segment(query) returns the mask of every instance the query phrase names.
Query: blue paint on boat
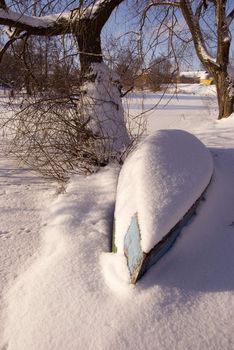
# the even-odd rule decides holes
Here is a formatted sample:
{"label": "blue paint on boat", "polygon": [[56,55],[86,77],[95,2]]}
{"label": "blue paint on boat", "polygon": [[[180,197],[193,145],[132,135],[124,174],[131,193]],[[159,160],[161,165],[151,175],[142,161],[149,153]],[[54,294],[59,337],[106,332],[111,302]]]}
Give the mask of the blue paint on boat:
{"label": "blue paint on boat", "polygon": [[196,213],[196,209],[203,197],[205,190],[202,194],[184,216],[171,230],[169,233],[164,236],[164,238],[153,247],[150,252],[146,253],[142,251],[141,244],[141,239],[140,224],[137,213],[131,218],[131,222],[127,232],[125,236],[124,243],[124,252],[127,259],[127,262],[130,274],[130,279],[131,283],[135,284],[145,273],[149,268],[153,265],[171,248],[180,234],[183,228],[190,222],[192,218]]}
{"label": "blue paint on boat", "polygon": [[144,256],[143,252],[141,248],[140,239],[140,231],[138,223],[137,214],[135,214],[132,218],[132,219],[124,240],[124,248],[125,254],[127,257],[128,267],[131,274],[133,274],[133,273],[137,267],[141,266]]}
{"label": "blue paint on boat", "polygon": [[142,251],[141,244],[140,228],[137,215],[136,213],[131,219],[131,222],[125,237],[124,242],[124,251],[127,258],[127,262],[131,278],[131,283],[136,283],[137,280],[141,278],[148,269],[153,265],[171,248],[179,235],[183,227],[188,221],[191,217],[192,213],[185,218],[188,220],[184,220],[167,235],[148,253],[145,253]]}

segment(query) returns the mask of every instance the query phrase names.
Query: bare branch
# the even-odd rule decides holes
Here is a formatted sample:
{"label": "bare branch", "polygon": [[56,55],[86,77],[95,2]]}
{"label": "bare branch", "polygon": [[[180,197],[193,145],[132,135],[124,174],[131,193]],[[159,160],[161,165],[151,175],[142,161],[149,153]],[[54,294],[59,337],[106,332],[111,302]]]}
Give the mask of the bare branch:
{"label": "bare branch", "polygon": [[167,1],[155,0],[151,0],[149,4],[149,6],[159,5],[170,6],[176,7],[180,7],[180,2],[178,1]]}
{"label": "bare branch", "polygon": [[193,38],[193,40],[197,54],[199,58],[202,62],[208,62],[212,65],[217,66],[217,64],[214,58],[209,54],[207,50],[199,23],[197,19],[194,15],[191,6],[190,2],[186,0],[181,0],[180,3],[182,12],[188,26]]}
{"label": "bare branch", "polygon": [[7,50],[16,40],[23,39],[23,38],[26,34],[27,33],[22,33],[20,36],[19,33],[17,29],[16,29],[12,32],[8,32],[9,38],[9,39],[3,46],[0,50],[0,63],[1,61],[3,56]]}
{"label": "bare branch", "polygon": [[204,0],[200,0],[200,1],[195,12],[195,15],[197,22],[200,18],[202,9],[204,5]]}
{"label": "bare branch", "polygon": [[9,9],[0,6],[0,24],[16,28],[22,31],[27,31],[30,35],[51,36],[73,33],[75,27],[76,31],[82,22],[88,20],[94,21],[98,20],[100,26],[106,22],[114,8],[120,4],[124,0],[98,0],[93,2],[93,4],[85,8],[77,7],[70,11],[39,17],[35,16],[30,16],[14,12]]}
{"label": "bare branch", "polygon": [[232,21],[234,18],[234,9],[228,14],[226,22],[228,27],[229,27],[232,22]]}
{"label": "bare branch", "polygon": [[5,9],[0,9],[0,24],[5,25],[16,28],[22,31],[26,31],[30,34],[41,35],[56,35],[64,33],[70,33],[71,29],[65,24],[70,20],[71,12],[55,14],[54,15],[39,17],[29,16],[13,12],[13,11]]}
{"label": "bare branch", "polygon": [[14,37],[10,39],[9,39],[0,50],[0,63],[1,61],[3,57],[3,56],[7,50],[10,46],[12,44],[18,39]]}

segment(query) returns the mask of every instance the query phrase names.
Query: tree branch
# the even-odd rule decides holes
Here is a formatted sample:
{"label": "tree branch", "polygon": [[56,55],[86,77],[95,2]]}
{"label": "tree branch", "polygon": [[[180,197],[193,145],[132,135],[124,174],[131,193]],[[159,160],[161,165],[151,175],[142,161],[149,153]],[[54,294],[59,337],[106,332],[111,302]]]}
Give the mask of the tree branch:
{"label": "tree branch", "polygon": [[98,0],[96,4],[95,5],[95,9],[92,16],[93,20],[94,20],[98,21],[99,25],[101,25],[102,28],[106,22],[114,9],[124,1],[125,0]]}
{"label": "tree branch", "polygon": [[[21,31],[27,31],[31,35],[48,36],[52,36],[72,33],[79,28],[82,21],[97,21],[99,25],[104,25],[114,8],[120,4],[124,0],[96,0],[87,8],[77,7],[70,11],[40,17],[32,16],[16,13],[5,7],[1,7],[1,2],[0,0],[0,25],[5,25],[19,29]],[[3,2],[2,6],[4,6],[5,2]]]}
{"label": "tree branch", "polygon": [[38,17],[30,16],[16,13],[8,9],[0,9],[0,24],[5,25],[19,29],[21,31],[26,31],[30,34],[39,35],[57,35],[67,33],[71,31],[66,24],[70,21],[71,12],[55,14],[54,15]]}
{"label": "tree branch", "polygon": [[204,0],[200,0],[200,1],[195,12],[195,16],[197,21],[200,19],[202,8],[204,5]]}
{"label": "tree branch", "polygon": [[221,66],[227,66],[229,62],[229,55],[231,40],[230,32],[228,26],[227,27],[226,10],[226,1],[224,0],[216,0],[216,16],[217,38],[217,61],[220,65]]}
{"label": "tree branch", "polygon": [[149,4],[149,6],[160,5],[169,6],[180,7],[180,2],[178,1],[172,1],[174,0],[170,1],[155,0],[151,0]]}
{"label": "tree branch", "polygon": [[182,12],[190,31],[191,32],[195,48],[195,49],[200,60],[205,63],[208,62],[213,66],[217,66],[217,64],[214,57],[213,57],[208,53],[204,40],[200,26],[199,22],[195,16],[194,15],[191,6],[190,1],[186,0],[180,0],[180,5]]}
{"label": "tree branch", "polygon": [[0,50],[0,63],[1,61],[3,56],[7,50],[16,40],[23,39],[26,35],[26,33],[22,33],[21,35],[17,35],[19,34],[17,30],[15,29],[11,35],[10,34],[9,39],[3,46]]}
{"label": "tree branch", "polygon": [[228,14],[226,22],[228,27],[229,27],[231,23],[234,18],[234,9]]}

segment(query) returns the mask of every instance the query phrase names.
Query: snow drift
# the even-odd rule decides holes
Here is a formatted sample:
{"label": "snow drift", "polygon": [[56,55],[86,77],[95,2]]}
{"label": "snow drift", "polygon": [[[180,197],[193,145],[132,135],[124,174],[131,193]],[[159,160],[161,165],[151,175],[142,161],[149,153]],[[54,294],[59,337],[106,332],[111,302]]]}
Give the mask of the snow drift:
{"label": "snow drift", "polygon": [[[118,269],[122,268],[120,261],[122,257],[118,254],[102,253],[109,251],[111,224],[114,206],[118,169],[106,169],[87,178],[73,178],[65,194],[56,195],[57,200],[53,202],[47,190],[52,190],[51,183],[41,183],[37,176],[33,182],[30,173],[23,183],[18,169],[11,168],[7,159],[1,161],[1,224],[0,245],[1,273],[0,284],[6,295],[5,314],[1,317],[0,330],[5,330],[5,338],[0,334],[0,348],[11,350],[78,350],[107,350],[111,349],[146,350],[158,349],[165,350],[185,350],[189,349],[210,350],[234,350],[234,281],[233,276],[234,254],[234,210],[234,117],[216,122],[217,105],[214,99],[207,109],[203,98],[194,95],[180,96],[162,109],[152,112],[148,125],[148,132],[168,127],[185,129],[197,135],[211,150],[214,156],[215,174],[207,197],[192,224],[187,226],[171,251],[135,286],[124,283],[125,276],[122,270],[119,283],[113,278],[115,270],[106,270],[111,259],[117,260]],[[35,217],[42,213],[33,206],[35,199],[47,217],[41,221]],[[146,106],[158,100],[156,94],[147,94]],[[26,267],[21,264],[34,250],[37,254],[29,260]],[[66,214],[64,222],[61,226],[62,216]],[[12,282],[9,290],[6,280]],[[39,247],[39,237],[43,240]]]}
{"label": "snow drift", "polygon": [[120,173],[118,182],[115,212],[115,243],[118,253],[123,254],[124,250],[124,239],[132,218],[136,213],[140,227],[141,245],[143,252],[148,253],[183,217],[192,206],[209,184],[213,170],[213,164],[211,155],[204,145],[196,137],[189,133],[181,130],[159,130],[153,135],[147,138],[129,157],[126,161]]}

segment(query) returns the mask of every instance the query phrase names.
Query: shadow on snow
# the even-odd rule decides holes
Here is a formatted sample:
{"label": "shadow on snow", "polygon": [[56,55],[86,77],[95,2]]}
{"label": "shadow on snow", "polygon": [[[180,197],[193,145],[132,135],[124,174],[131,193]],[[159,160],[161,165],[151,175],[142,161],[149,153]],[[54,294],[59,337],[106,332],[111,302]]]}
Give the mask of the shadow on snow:
{"label": "shadow on snow", "polygon": [[157,285],[184,290],[186,294],[190,292],[214,292],[234,290],[233,268],[234,264],[234,214],[233,210],[234,196],[234,148],[228,149],[210,148],[214,158],[214,165],[215,169],[212,183],[208,189],[205,200],[200,206],[196,215],[188,226],[184,228],[179,238],[171,249],[143,278],[139,283],[139,287],[145,289]]}

